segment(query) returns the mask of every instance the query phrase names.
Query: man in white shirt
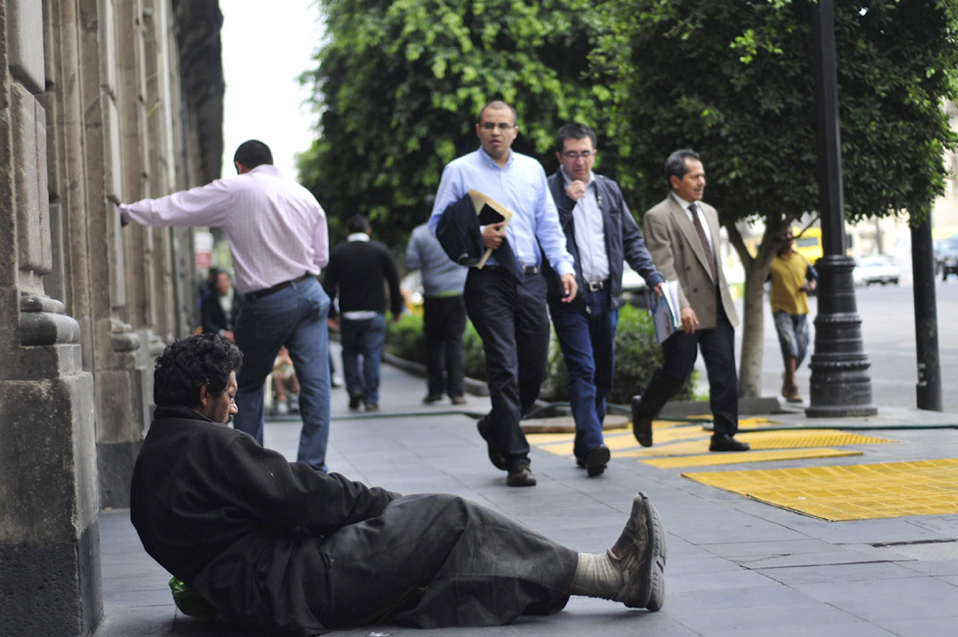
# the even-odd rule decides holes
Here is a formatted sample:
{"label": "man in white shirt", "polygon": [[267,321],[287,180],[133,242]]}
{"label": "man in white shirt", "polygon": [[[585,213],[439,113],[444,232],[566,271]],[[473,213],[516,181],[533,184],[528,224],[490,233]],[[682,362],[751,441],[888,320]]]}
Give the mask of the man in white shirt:
{"label": "man in white shirt", "polygon": [[659,293],[662,277],[656,269],[642,238],[640,230],[625,202],[617,182],[592,172],[596,151],[596,135],[590,127],[578,122],[561,126],[556,136],[556,153],[561,168],[547,180],[567,242],[567,248],[575,260],[575,272],[579,293],[571,303],[563,303],[561,281],[548,264],[544,264],[544,274],[549,286],[549,309],[566,364],[570,404],[576,427],[574,454],[578,465],[586,469],[590,477],[602,475],[610,458],[610,450],[604,443],[602,430],[606,409],[606,397],[611,388],[614,374],[614,344],[622,284],[623,264],[626,260],[644,279],[649,288]]}
{"label": "man in white shirt", "polygon": [[699,348],[706,364],[714,429],[709,451],[722,452],[747,451],[749,444],[733,439],[738,429],[738,390],[734,346],[734,327],[739,321],[721,264],[717,257],[719,246],[719,222],[716,210],[702,201],[706,182],[704,167],[697,153],[687,148],[671,154],[665,163],[665,174],[672,192],[661,202],[646,212],[643,219],[646,243],[655,264],[667,281],[676,281],[682,327],[663,342],[664,365],[656,370],[641,396],[635,396],[632,401],[633,433],[642,446],[652,446],[652,420],[666,403],[682,386],[692,371]]}
{"label": "man in white shirt", "polygon": [[270,149],[258,140],[241,143],[233,157],[238,176],[160,198],[119,205],[124,222],[132,221],[149,226],[220,226],[231,247],[236,276],[236,286],[246,300],[235,322],[234,338],[246,361],[237,379],[235,428],[249,433],[262,445],[264,421],[263,386],[281,346],[287,346],[301,387],[300,406],[303,421],[298,458],[322,473],[326,471],[325,457],[328,434],[330,390],[327,320],[329,300],[316,278],[329,255],[326,215],[314,196],[298,183],[281,175],[274,166]]}

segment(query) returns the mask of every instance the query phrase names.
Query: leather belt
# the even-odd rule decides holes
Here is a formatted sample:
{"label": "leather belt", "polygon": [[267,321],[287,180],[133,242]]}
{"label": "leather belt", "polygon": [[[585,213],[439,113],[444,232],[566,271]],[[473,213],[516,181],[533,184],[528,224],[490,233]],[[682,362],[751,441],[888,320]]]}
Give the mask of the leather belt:
{"label": "leather belt", "polygon": [[523,273],[527,276],[538,275],[540,272],[540,267],[536,265],[522,265]]}
{"label": "leather belt", "polygon": [[588,288],[591,292],[594,292],[602,290],[608,287],[608,280],[604,280],[606,281],[588,282],[586,284]]}
{"label": "leather belt", "polygon": [[248,299],[258,299],[267,296],[291,286],[295,283],[301,282],[311,277],[316,276],[306,273],[300,277],[280,283],[268,288],[246,293],[244,296]]}

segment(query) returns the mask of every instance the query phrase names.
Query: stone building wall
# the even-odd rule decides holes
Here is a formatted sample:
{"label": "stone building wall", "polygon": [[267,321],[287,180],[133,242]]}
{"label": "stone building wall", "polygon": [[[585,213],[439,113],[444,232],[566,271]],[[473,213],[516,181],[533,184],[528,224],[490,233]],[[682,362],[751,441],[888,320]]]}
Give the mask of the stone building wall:
{"label": "stone building wall", "polygon": [[99,573],[98,511],[103,507],[128,506],[130,472],[150,418],[152,360],[169,341],[188,332],[195,318],[191,230],[121,227],[116,204],[199,185],[219,175],[223,87],[219,43],[220,15],[217,0],[0,0],[0,619],[1,635],[91,635],[102,613]]}

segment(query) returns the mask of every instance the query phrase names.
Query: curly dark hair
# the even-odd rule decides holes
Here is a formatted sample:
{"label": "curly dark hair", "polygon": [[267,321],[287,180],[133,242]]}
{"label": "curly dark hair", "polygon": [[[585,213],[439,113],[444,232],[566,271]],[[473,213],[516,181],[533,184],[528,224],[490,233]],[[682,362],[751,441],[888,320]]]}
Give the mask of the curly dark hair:
{"label": "curly dark hair", "polygon": [[167,347],[156,361],[154,375],[154,401],[157,406],[183,406],[195,409],[200,403],[200,391],[203,384],[209,382],[208,393],[214,397],[220,396],[228,385],[231,372],[238,371],[242,363],[242,354],[238,348],[214,333],[205,333],[176,340]]}

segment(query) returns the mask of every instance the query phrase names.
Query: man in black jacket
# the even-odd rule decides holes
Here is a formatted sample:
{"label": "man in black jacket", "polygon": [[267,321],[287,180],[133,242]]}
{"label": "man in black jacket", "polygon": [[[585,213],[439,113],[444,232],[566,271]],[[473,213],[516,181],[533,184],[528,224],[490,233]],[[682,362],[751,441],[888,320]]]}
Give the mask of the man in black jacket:
{"label": "man in black jacket", "polygon": [[560,223],[567,238],[567,249],[575,257],[575,271],[579,294],[571,303],[562,303],[562,288],[554,271],[546,267],[549,308],[567,368],[569,397],[576,426],[574,452],[578,466],[586,468],[590,477],[603,473],[611,453],[603,443],[602,429],[606,406],[606,396],[611,389],[614,372],[614,342],[617,325],[619,299],[622,287],[623,258],[644,278],[648,287],[660,293],[663,278],[655,268],[636,223],[631,214],[615,181],[592,172],[596,151],[596,135],[590,127],[579,123],[569,123],[560,128],[555,139],[560,169],[547,180],[558,210]]}
{"label": "man in black jacket", "polygon": [[616,543],[602,555],[577,553],[496,512],[454,495],[403,495],[316,471],[304,462],[288,462],[280,453],[262,448],[251,436],[225,425],[235,412],[236,373],[243,360],[239,350],[214,334],[202,334],[173,342],[156,361],[154,392],[157,411],[135,465],[131,490],[131,519],[147,552],[168,571],[194,589],[211,606],[215,617],[257,630],[306,637],[337,627],[381,621],[420,628],[505,625],[523,614],[549,614],[562,609],[571,594],[599,597],[654,611],[664,604],[664,569],[667,550],[663,527],[656,511],[643,493],[636,495],[629,520]]}
{"label": "man in black jacket", "polygon": [[[350,396],[349,409],[358,410],[361,402],[367,411],[378,410],[381,359],[385,340],[386,323],[385,316],[387,302],[384,289],[384,281],[388,284],[390,306],[395,322],[400,319],[403,307],[396,264],[385,244],[370,240],[371,227],[367,219],[361,215],[355,215],[349,220],[347,241],[338,244],[332,249],[328,266],[325,271],[324,287],[328,296],[335,301],[338,295],[338,315],[334,305],[330,312],[330,327],[339,328],[341,333],[343,367],[347,390]],[[359,361],[362,356],[362,373]]]}
{"label": "man in black jacket", "polygon": [[243,295],[233,287],[230,274],[223,270],[213,269],[210,279],[211,284],[208,293],[203,299],[200,306],[201,314],[202,331],[215,333],[229,341],[234,343],[233,327],[243,301]]}

